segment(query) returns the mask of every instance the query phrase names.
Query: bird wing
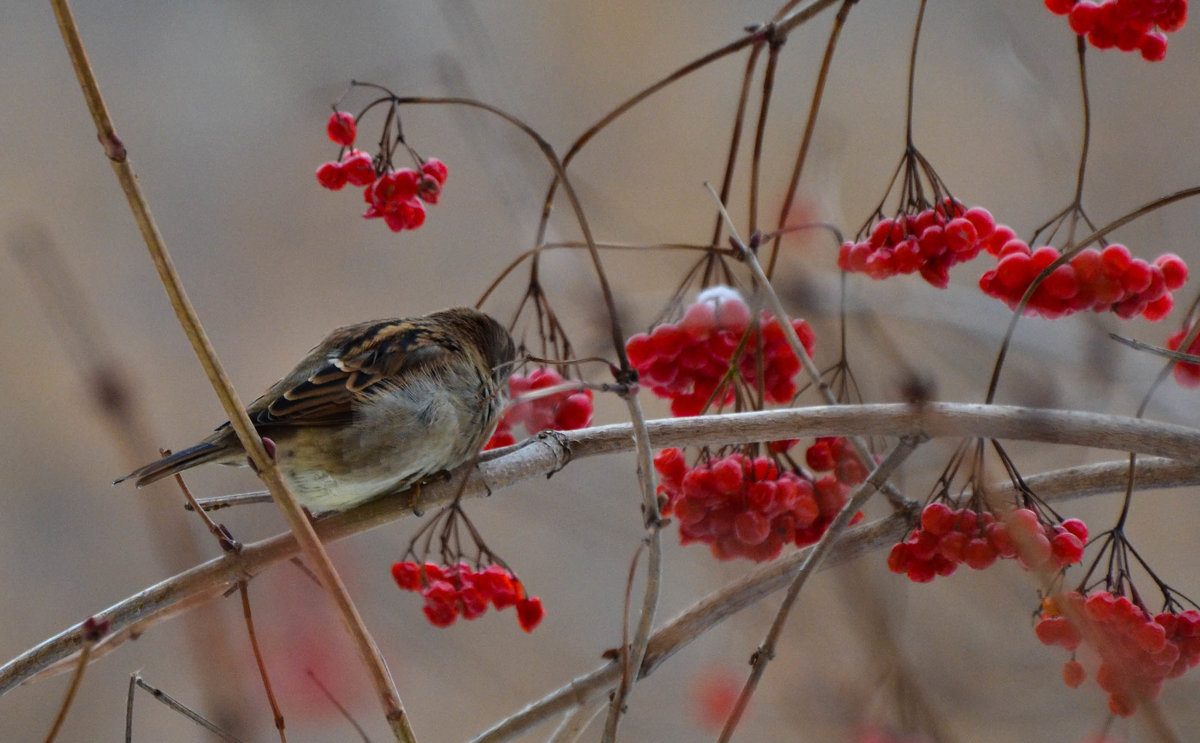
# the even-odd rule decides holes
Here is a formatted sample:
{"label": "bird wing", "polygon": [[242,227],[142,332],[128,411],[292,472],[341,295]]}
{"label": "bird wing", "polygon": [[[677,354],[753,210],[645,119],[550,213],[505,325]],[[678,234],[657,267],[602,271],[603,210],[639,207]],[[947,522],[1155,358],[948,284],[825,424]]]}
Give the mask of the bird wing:
{"label": "bird wing", "polygon": [[355,406],[382,385],[405,386],[414,375],[427,372],[428,367],[447,364],[457,346],[443,334],[421,322],[413,319],[369,322],[336,330],[310,353],[292,372],[274,385],[247,409],[255,426],[323,426],[345,424],[353,420]]}

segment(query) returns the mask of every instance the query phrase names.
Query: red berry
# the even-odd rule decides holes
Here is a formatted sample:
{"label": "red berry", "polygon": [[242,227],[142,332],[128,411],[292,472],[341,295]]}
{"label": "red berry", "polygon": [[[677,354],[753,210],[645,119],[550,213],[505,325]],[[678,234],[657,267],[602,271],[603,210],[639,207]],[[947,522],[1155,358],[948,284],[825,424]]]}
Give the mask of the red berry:
{"label": "red berry", "polygon": [[932,581],[936,577],[937,573],[932,562],[917,560],[909,560],[907,571],[907,575],[910,580],[917,583],[927,583]]}
{"label": "red berry", "polygon": [[807,449],[805,455],[806,464],[813,470],[819,472],[823,472],[831,470],[837,465],[833,455],[830,444],[828,439],[819,438],[816,442]]}
{"label": "red berry", "polygon": [[737,515],[734,521],[734,534],[746,545],[757,545],[766,540],[770,532],[770,523],[762,514],[755,511],[746,511]]}
{"label": "red berry", "polygon": [[343,170],[349,183],[358,186],[367,186],[375,181],[376,175],[372,158],[366,153],[359,151],[352,151],[349,156],[342,163]]}
{"label": "red berry", "polygon": [[1172,295],[1167,293],[1148,303],[1142,311],[1142,316],[1152,322],[1157,322],[1165,318],[1173,308],[1174,304],[1174,299]]}
{"label": "red berry", "polygon": [[422,177],[419,182],[418,193],[419,198],[428,204],[435,205],[439,202],[442,189],[442,185],[437,181],[429,177]]}
{"label": "red berry", "polygon": [[1053,538],[1050,542],[1050,546],[1053,556],[1063,565],[1072,564],[1081,560],[1083,555],[1084,549],[1082,542],[1074,534],[1064,531]]}
{"label": "red berry", "polygon": [[555,412],[555,429],[560,430],[575,430],[587,427],[592,422],[593,406],[592,398],[588,392],[578,392],[568,396],[558,407]]}
{"label": "red berry", "polygon": [[516,604],[516,608],[519,624],[526,633],[531,632],[540,622],[543,619],[545,612],[540,598],[535,597],[520,599]]}
{"label": "red berry", "polygon": [[354,118],[350,113],[337,111],[333,113],[327,123],[327,134],[332,141],[340,145],[348,147],[353,145],[356,135],[356,123]]}
{"label": "red berry", "polygon": [[476,588],[473,586],[464,588],[458,592],[458,599],[460,603],[460,611],[464,619],[471,620],[480,616],[486,612],[488,602],[486,597]]}
{"label": "red berry", "polygon": [[324,187],[331,190],[339,190],[344,187],[347,181],[347,176],[341,163],[337,162],[327,162],[320,165],[316,171],[316,176],[319,183]]}
{"label": "red berry", "polygon": [[403,590],[413,591],[417,590],[421,587],[422,578],[420,566],[413,562],[398,562],[393,564],[391,571],[393,577],[399,587]]}
{"label": "red berry", "polygon": [[980,538],[970,539],[963,551],[964,561],[971,569],[982,570],[993,565],[998,556],[997,552],[986,539]]}
{"label": "red berry", "polygon": [[422,164],[421,169],[422,174],[434,180],[440,185],[444,185],[447,179],[448,173],[447,166],[441,161],[435,158],[429,158]]}
{"label": "red berry", "polygon": [[414,198],[417,193],[417,173],[409,169],[403,169],[381,176],[372,186],[371,196],[373,202],[385,204],[404,201]]}
{"label": "red berry", "polygon": [[1133,259],[1129,251],[1125,246],[1116,243],[1106,246],[1101,252],[1101,259],[1107,273],[1111,275],[1119,275],[1124,272]]}
{"label": "red berry", "polygon": [[970,538],[964,533],[960,531],[953,531],[946,534],[941,537],[938,545],[938,553],[946,559],[959,564],[965,560],[965,550]]}
{"label": "red berry", "polygon": [[1125,268],[1120,277],[1122,285],[1128,292],[1134,294],[1144,291],[1149,288],[1153,279],[1150,267],[1146,262],[1139,259],[1133,259]]}
{"label": "red berry", "polygon": [[1043,282],[1041,287],[1048,295],[1057,299],[1070,299],[1079,291],[1075,276],[1075,272],[1071,265],[1064,264],[1055,269]]}
{"label": "red berry", "polygon": [[1075,535],[1081,542],[1086,542],[1089,534],[1086,524],[1080,519],[1073,518],[1064,520],[1061,524],[1062,528],[1068,532]]}
{"label": "red berry", "polygon": [[1079,633],[1066,617],[1056,616],[1058,617],[1043,617],[1035,624],[1035,632],[1039,640],[1047,646],[1058,645],[1069,651],[1074,651],[1078,646],[1081,640]]}
{"label": "red berry", "polygon": [[1167,289],[1174,292],[1182,287],[1188,278],[1188,269],[1186,263],[1177,255],[1169,253],[1159,256],[1155,261],[1155,265],[1161,269]]}
{"label": "red berry", "polygon": [[1081,663],[1071,659],[1064,664],[1063,673],[1063,678],[1066,685],[1072,688],[1076,688],[1080,686],[1086,678],[1086,672]]}
{"label": "red berry", "polygon": [[953,530],[956,520],[955,512],[946,504],[941,502],[933,502],[925,506],[922,510],[920,518],[922,528],[927,532],[936,536],[941,536]]}
{"label": "red berry", "polygon": [[711,470],[714,484],[721,493],[732,495],[741,491],[743,483],[744,473],[741,465],[735,460],[731,458],[725,458],[712,463]]}
{"label": "red berry", "polygon": [[1151,31],[1142,35],[1138,40],[1138,48],[1143,58],[1148,61],[1155,62],[1163,60],[1165,58],[1167,50],[1167,38],[1163,33],[1156,31]]}
{"label": "red berry", "polygon": [[653,358],[656,350],[655,344],[651,339],[650,334],[640,333],[629,338],[626,343],[626,352],[632,366],[640,371],[645,368]]}

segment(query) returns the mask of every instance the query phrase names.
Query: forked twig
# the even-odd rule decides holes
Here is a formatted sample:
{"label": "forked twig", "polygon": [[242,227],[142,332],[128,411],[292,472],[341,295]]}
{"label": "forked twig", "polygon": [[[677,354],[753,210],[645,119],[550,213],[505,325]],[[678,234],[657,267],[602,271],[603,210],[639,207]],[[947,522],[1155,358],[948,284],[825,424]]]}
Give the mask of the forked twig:
{"label": "forked twig", "polygon": [[132,728],[133,708],[136,689],[141,688],[169,708],[182,715],[228,743],[243,743],[240,739],[223,730],[188,707],[161,690],[145,682],[136,671],[130,678],[128,695],[125,739],[126,743],[132,743],[133,739]]}

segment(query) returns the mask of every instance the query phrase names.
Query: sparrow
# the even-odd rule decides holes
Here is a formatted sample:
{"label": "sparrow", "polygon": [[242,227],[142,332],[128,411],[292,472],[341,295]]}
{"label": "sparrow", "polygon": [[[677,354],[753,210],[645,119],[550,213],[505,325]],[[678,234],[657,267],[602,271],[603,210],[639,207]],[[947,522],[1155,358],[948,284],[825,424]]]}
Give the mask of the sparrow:
{"label": "sparrow", "polygon": [[[516,357],[514,342],[508,331],[491,316],[471,308],[455,307],[420,317],[369,321],[336,329],[246,409],[258,433],[274,442],[277,465],[300,503],[314,514],[346,510],[373,498],[411,485],[469,461],[487,441],[501,416]],[[206,462],[247,466],[247,455],[228,421],[197,444],[146,465],[115,481],[113,485],[134,478],[138,488]]]}

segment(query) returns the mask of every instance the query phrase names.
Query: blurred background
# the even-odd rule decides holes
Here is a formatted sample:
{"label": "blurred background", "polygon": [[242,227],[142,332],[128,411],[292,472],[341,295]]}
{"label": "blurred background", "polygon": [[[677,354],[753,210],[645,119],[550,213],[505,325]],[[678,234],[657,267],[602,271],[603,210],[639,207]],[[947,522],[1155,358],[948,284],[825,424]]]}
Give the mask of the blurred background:
{"label": "blurred background", "polygon": [[[147,3],[77,3],[77,21],[116,124],[196,308],[243,399],[252,400],[336,325],[474,303],[495,275],[532,243],[550,171],[532,143],[496,119],[468,108],[422,107],[402,111],[409,144],[449,164],[449,183],[421,230],[397,235],[360,215],[357,191],[324,192],[312,172],[337,152],[323,132],[328,112],[352,78],[380,83],[402,94],[470,96],[508,110],[560,149],[627,96],[770,17],[777,7],[765,1],[554,2]],[[0,655],[4,659],[219,551],[170,488],[112,488],[108,483],[167,448],[189,445],[225,419],[170,309],[96,136],[48,4],[20,0],[0,6],[0,131],[0,387],[9,390],[0,419]],[[851,742],[862,725],[901,719],[882,627],[895,638],[899,658],[949,737],[961,741],[1077,741],[1104,725],[1105,698],[1092,682],[1075,691],[1061,683],[1062,651],[1041,647],[1031,629],[1035,586],[1014,564],[916,587],[887,573],[882,552],[818,577],[806,588],[738,739]],[[601,663],[601,652],[619,644],[624,579],[641,533],[632,455],[574,463],[550,481],[533,481],[468,507],[489,541],[548,607],[543,625],[527,636],[507,612],[438,631],[424,620],[417,597],[397,591],[388,574],[419,522],[394,524],[331,546],[332,555],[388,659],[421,741],[460,741]],[[945,2],[930,2],[920,48],[914,138],[961,201],[983,205],[1025,237],[1072,197],[1082,125],[1074,36],[1039,3]],[[707,242],[716,213],[702,183],[720,181],[746,55],[742,52],[678,83],[610,126],[575,160],[571,172],[598,240]],[[917,2],[863,1],[851,11],[834,64],[803,185],[803,216],[830,220],[852,235],[880,199],[903,150],[906,67]],[[1103,224],[1147,201],[1199,182],[1200,30],[1173,33],[1166,61],[1149,65],[1134,54],[1088,52],[1094,124],[1084,207]],[[982,263],[961,267],[943,292],[912,276],[881,283],[849,279],[850,357],[869,401],[894,401],[911,372],[933,379],[938,399],[980,402],[1008,312],[975,288]],[[91,666],[60,740],[118,740],[131,671],[248,740],[274,739],[236,596],[156,627]],[[250,585],[255,618],[292,741],[355,739],[354,730],[307,676],[310,669],[377,742],[389,738],[373,694],[321,592],[291,565],[276,566]],[[1163,324],[1091,316],[1021,322],[998,401],[1132,414],[1160,363],[1107,340],[1109,330],[1161,345],[1195,295],[1187,286]],[[704,709],[742,679],[778,603],[774,598],[739,615],[672,659],[635,690],[621,730],[625,740],[687,741],[714,737]],[[764,153],[764,213],[773,221],[798,144],[832,13],[793,33],[782,52]],[[1194,547],[1200,512],[1193,493],[1151,493],[1137,502],[1128,533],[1166,582],[1200,596]],[[814,324],[820,366],[836,360],[837,276],[830,239],[789,240],[778,283],[791,310]],[[593,277],[584,255],[560,250],[545,257],[541,280],[581,355],[611,354]],[[606,255],[628,333],[647,329],[691,257],[625,252]],[[661,618],[665,621],[749,567],[715,562],[702,546],[682,548],[668,532]],[[1151,214],[1113,235],[1144,259],[1173,251],[1196,263],[1200,210],[1190,200]],[[0,697],[0,741],[41,740],[67,687],[64,675]],[[136,705],[134,740],[208,741],[210,737],[142,694]],[[1197,674],[1166,684],[1161,703],[1185,740],[1200,738]],[[1010,449],[1024,474],[1117,455],[1014,445]],[[281,532],[284,523],[269,504],[221,514],[244,542]],[[188,479],[199,496],[253,490],[258,482],[247,470],[199,468]],[[903,470],[910,497],[926,495],[952,444],[928,445]],[[1197,395],[1166,384],[1147,414],[1193,424]],[[1063,508],[1101,531],[1115,519],[1118,500],[1100,497]],[[525,285],[519,271],[485,308],[508,319]],[[578,239],[578,228],[560,205],[549,239]],[[744,227],[747,182],[744,159],[730,208]],[[597,422],[620,421],[622,408],[600,399]],[[1141,740],[1139,725],[1120,722],[1117,740]],[[128,402],[126,419],[105,414],[113,398]],[[663,416],[666,407],[644,395],[650,413]]]}

